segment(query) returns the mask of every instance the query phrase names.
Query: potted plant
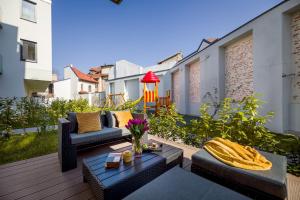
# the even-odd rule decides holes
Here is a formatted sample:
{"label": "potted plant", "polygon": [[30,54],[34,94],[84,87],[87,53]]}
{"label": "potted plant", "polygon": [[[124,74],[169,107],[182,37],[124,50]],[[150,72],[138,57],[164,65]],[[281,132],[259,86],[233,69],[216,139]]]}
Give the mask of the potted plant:
{"label": "potted plant", "polygon": [[149,130],[149,126],[147,121],[145,118],[144,120],[140,119],[133,119],[129,120],[127,125],[126,126],[127,129],[131,132],[133,139],[132,144],[135,157],[141,157],[142,153],[142,144],[141,139],[144,133]]}

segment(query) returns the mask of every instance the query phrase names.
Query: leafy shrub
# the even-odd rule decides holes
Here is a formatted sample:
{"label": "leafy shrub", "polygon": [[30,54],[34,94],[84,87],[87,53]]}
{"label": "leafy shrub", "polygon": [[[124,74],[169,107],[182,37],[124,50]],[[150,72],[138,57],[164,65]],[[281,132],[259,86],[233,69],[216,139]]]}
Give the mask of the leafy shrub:
{"label": "leafy shrub", "polygon": [[159,136],[166,139],[170,139],[174,141],[182,138],[185,134],[185,128],[184,126],[186,123],[181,115],[176,112],[176,108],[174,104],[172,104],[169,109],[165,108],[160,108],[157,114],[151,114],[149,118],[149,123],[150,127],[149,134],[151,134]]}
{"label": "leafy shrub", "polygon": [[9,137],[12,130],[17,121],[16,118],[16,113],[14,108],[13,110],[14,104],[14,100],[16,99],[6,98],[5,98],[0,100],[0,129],[4,130],[4,136]]}
{"label": "leafy shrub", "polygon": [[200,113],[201,117],[197,119],[192,119],[188,125],[186,127],[185,136],[184,134],[183,140],[185,143],[190,145],[197,146],[203,146],[205,142],[209,140],[212,137],[218,136],[214,129],[215,125],[215,122],[213,116],[209,114],[209,104],[203,104],[200,108]]}
{"label": "leafy shrub", "polygon": [[221,137],[229,139],[245,145],[254,146],[268,150],[272,150],[277,142],[274,137],[270,132],[265,126],[268,121],[273,117],[274,113],[270,112],[265,115],[260,115],[259,110],[264,103],[254,96],[249,96],[244,98],[240,101],[235,101],[229,98],[226,98],[221,105],[221,107],[218,113],[218,117],[216,120],[216,129],[215,131],[221,135]]}
{"label": "leafy shrub", "polygon": [[129,100],[120,105],[116,106],[114,105],[110,105],[107,103],[102,107],[99,109],[102,111],[113,111],[126,110],[130,110],[132,112],[139,112],[138,107],[138,106],[141,102],[143,99],[143,97],[140,97],[140,98],[133,101],[134,100]]}
{"label": "leafy shrub", "polygon": [[134,111],[136,106],[140,102],[142,98],[140,98],[134,101],[128,101],[121,105],[117,108],[107,107],[98,108],[94,106],[90,106],[87,100],[82,98],[74,100],[70,100],[56,99],[51,102],[42,102],[40,98],[23,97],[21,98],[0,98],[0,132],[4,131],[5,133],[9,134],[13,129],[22,128],[24,129],[30,127],[39,127],[38,132],[45,131],[47,126],[58,124],[57,123],[58,118],[66,117],[68,112],[90,112],[94,111],[115,110],[130,110]]}
{"label": "leafy shrub", "polygon": [[187,126],[185,142],[197,146],[202,146],[204,142],[213,137],[220,136],[218,137],[226,138],[244,145],[255,146],[261,149],[268,150],[275,150],[275,146],[278,142],[274,136],[264,125],[271,119],[274,114],[271,112],[266,115],[260,115],[258,111],[263,103],[254,96],[249,96],[239,101],[234,100],[230,98],[225,98],[220,104],[219,108],[215,114],[210,114],[210,104],[203,104],[200,108],[200,116],[198,120],[192,120],[190,125]]}

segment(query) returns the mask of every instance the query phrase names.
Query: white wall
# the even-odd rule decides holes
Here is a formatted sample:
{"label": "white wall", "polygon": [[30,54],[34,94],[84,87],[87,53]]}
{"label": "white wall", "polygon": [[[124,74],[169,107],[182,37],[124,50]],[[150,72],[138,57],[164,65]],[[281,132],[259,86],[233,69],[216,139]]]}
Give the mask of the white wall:
{"label": "white wall", "polygon": [[[144,74],[141,74],[137,75],[129,77],[125,77],[115,80],[110,80],[107,82],[111,83],[114,83],[115,93],[115,94],[120,93],[124,93],[126,97],[127,96],[128,90],[131,92],[138,90],[140,92],[135,96],[141,97],[143,94],[143,83],[141,83],[141,80],[144,76]],[[166,92],[168,88],[165,88],[165,82],[168,82],[169,78],[167,74],[167,71],[163,71],[161,72],[155,72],[155,74],[159,77],[160,81],[159,86],[159,95],[162,96],[166,96]],[[138,87],[137,89],[135,85],[133,89],[131,89],[126,89],[125,81],[135,80],[138,80],[136,79],[140,80],[138,82]],[[108,95],[110,93],[109,84],[107,84],[107,88],[106,91]],[[149,88],[147,89],[153,89],[154,84],[149,84]]]}
{"label": "white wall", "polygon": [[139,79],[132,79],[130,80],[125,80],[125,95],[126,99],[135,100],[139,98],[140,97],[139,90],[141,83],[140,85]]}
{"label": "white wall", "polygon": [[[217,42],[187,59],[169,71],[170,74],[179,69],[183,80],[180,85],[181,89],[181,96],[186,97],[188,81],[187,77],[186,68],[190,62],[200,59],[201,70],[200,71],[201,80],[200,85],[200,93],[202,102],[204,101],[203,96],[208,92],[213,93],[214,88],[218,88],[218,94],[219,98],[224,98],[224,47],[239,38],[250,32],[253,32],[253,45],[254,89],[255,93],[263,94],[262,98],[266,103],[261,111],[263,115],[270,111],[275,111],[275,117],[267,126],[273,131],[282,132],[291,128],[288,119],[300,122],[299,115],[294,112],[299,109],[299,105],[293,105],[293,112],[288,111],[291,105],[285,96],[290,89],[290,85],[284,83],[282,75],[289,62],[289,56],[285,55],[289,47],[284,48],[283,44],[287,44],[288,38],[285,32],[286,22],[283,17],[297,7],[299,8],[300,2],[296,0],[290,0],[272,10],[231,33]],[[187,110],[187,99],[182,97],[177,107],[180,113],[185,114],[190,114]],[[171,79],[165,86],[171,89]]]}
{"label": "white wall", "polygon": [[80,90],[81,92],[81,83],[83,86],[83,91],[89,92],[88,88],[89,88],[90,85],[91,87],[91,93],[94,93],[96,91],[95,88],[95,83],[93,83],[82,81],[78,81],[77,88],[78,93]]}
{"label": "white wall", "polygon": [[[3,28],[0,32],[0,54],[2,55],[3,65],[3,73],[0,77],[0,96],[4,97],[7,96],[22,96],[29,95],[33,90],[32,85],[34,85],[34,90],[37,92],[44,92],[51,80],[52,72],[52,42],[51,33],[52,35],[51,26],[51,1],[34,0],[36,3],[36,15],[37,23],[31,22],[21,19],[21,10],[22,0],[0,0],[0,22]],[[21,39],[24,39],[37,42],[37,63],[20,61],[20,45]],[[34,84],[38,82],[40,84]]]}
{"label": "white wall", "polygon": [[58,81],[53,83],[54,89],[54,98],[61,98],[67,100],[68,100],[72,99],[71,88],[71,79],[64,79],[66,80]]}
{"label": "white wall", "polygon": [[[165,84],[166,82],[168,87],[168,81],[170,80],[170,76],[167,74],[167,70],[173,67],[176,63],[175,61],[172,61],[158,65],[156,65],[148,67],[142,67],[124,60],[121,60],[116,63],[115,67],[112,67],[109,72],[109,76],[108,83],[114,83],[115,93],[124,93],[126,97],[127,93],[128,90],[134,91],[137,90],[136,86],[132,86],[136,88],[131,89],[126,89],[126,87],[125,82],[130,80],[137,79],[139,80],[139,83],[138,87],[139,93],[137,96],[139,97],[143,95],[143,84],[140,82],[143,77],[144,77],[145,73],[151,70],[152,71],[158,76],[159,76],[161,82],[159,84],[159,95],[162,96],[166,96],[166,91]],[[107,84],[106,93],[108,94],[110,93],[109,84]]]}
{"label": "white wall", "polygon": [[71,86],[70,91],[71,95],[71,99],[75,99],[79,97],[78,92],[81,90],[79,89],[78,91],[78,78],[73,71],[69,66],[66,66],[64,69],[64,79],[71,79]]}
{"label": "white wall", "polygon": [[142,73],[142,67],[136,64],[130,62],[126,60],[120,60],[116,62],[115,66],[114,66],[109,69],[109,75],[108,79],[113,79],[125,77]]}

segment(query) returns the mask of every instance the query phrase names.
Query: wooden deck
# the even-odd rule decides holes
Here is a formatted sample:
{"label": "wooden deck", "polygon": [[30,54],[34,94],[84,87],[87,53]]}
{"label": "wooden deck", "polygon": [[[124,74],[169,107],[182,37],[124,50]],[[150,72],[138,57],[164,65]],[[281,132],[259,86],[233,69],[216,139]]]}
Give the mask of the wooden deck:
{"label": "wooden deck", "polygon": [[[109,152],[113,150],[121,150],[125,147],[131,144],[127,142],[119,142],[93,149],[89,151],[80,153],[78,159],[78,166],[76,169],[63,173],[61,173],[59,165],[57,153],[47,155],[26,160],[12,163],[0,166],[0,200],[8,200],[17,199],[21,200],[30,199],[51,199],[55,200],[62,199],[74,200],[89,199],[95,199],[87,183],[83,183],[81,170],[82,158],[92,156],[101,153]],[[288,174],[288,200],[300,200],[300,178],[292,175]],[[150,136],[150,138],[155,140],[173,145],[183,149],[184,151],[184,163],[183,167],[188,170],[190,169],[191,160],[190,159],[192,154],[198,150],[192,147],[163,140],[154,136]]]}

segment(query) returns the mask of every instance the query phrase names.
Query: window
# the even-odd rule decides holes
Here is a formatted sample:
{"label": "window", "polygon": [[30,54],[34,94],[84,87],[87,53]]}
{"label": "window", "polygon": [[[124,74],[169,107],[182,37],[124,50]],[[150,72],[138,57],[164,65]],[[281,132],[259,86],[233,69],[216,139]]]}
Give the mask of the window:
{"label": "window", "polygon": [[110,83],[109,87],[110,89],[110,94],[114,94],[115,92],[115,90],[114,83]]}
{"label": "window", "polygon": [[52,83],[50,84],[49,85],[48,89],[49,93],[49,94],[53,94],[54,87]]}
{"label": "window", "polygon": [[36,62],[37,60],[36,56],[37,52],[36,50],[37,48],[37,43],[31,41],[23,40],[22,39],[21,54],[21,60],[25,61],[29,61]]}
{"label": "window", "polygon": [[83,91],[83,84],[81,84],[81,91]]}
{"label": "window", "polygon": [[95,92],[98,92],[98,84],[95,84]]}
{"label": "window", "polygon": [[35,9],[36,3],[32,2],[28,0],[22,0],[22,9],[21,18],[27,20],[34,22],[36,22],[36,14]]}
{"label": "window", "polygon": [[90,84],[88,87],[88,91],[91,92],[91,88],[92,88]]}

